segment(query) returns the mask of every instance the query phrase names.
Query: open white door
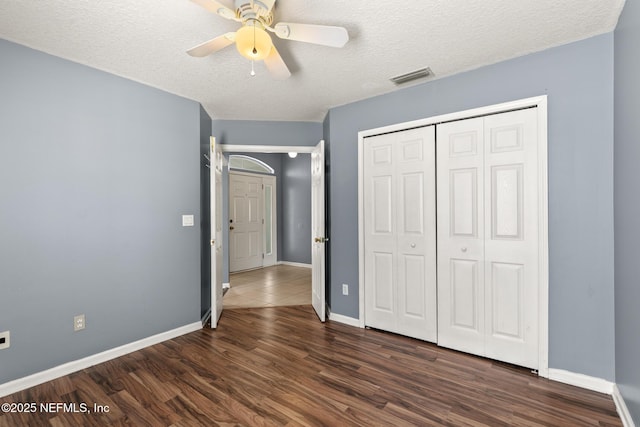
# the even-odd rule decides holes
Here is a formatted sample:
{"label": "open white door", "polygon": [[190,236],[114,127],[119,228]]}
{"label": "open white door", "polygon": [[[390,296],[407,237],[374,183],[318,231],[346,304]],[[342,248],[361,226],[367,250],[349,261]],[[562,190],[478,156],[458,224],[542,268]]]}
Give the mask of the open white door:
{"label": "open white door", "polygon": [[209,157],[210,161],[210,202],[211,258],[211,328],[216,328],[218,320],[221,316],[223,307],[222,300],[223,296],[222,281],[222,190],[222,179],[223,157],[221,147],[215,143],[215,137],[211,137]]}
{"label": "open white door", "polygon": [[328,240],[325,235],[325,203],[324,180],[325,169],[324,152],[324,141],[320,141],[311,153],[312,203],[312,303],[313,307],[321,321],[324,322],[326,317],[325,308],[325,244]]}

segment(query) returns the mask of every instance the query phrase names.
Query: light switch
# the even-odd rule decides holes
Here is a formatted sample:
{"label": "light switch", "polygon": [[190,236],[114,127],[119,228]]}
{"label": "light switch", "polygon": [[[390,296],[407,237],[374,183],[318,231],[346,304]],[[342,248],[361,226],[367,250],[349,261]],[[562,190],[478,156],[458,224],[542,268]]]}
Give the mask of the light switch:
{"label": "light switch", "polygon": [[3,331],[5,332],[0,332],[0,349],[10,348],[10,331]]}
{"label": "light switch", "polygon": [[189,227],[194,226],[194,215],[182,215],[182,226],[185,227]]}

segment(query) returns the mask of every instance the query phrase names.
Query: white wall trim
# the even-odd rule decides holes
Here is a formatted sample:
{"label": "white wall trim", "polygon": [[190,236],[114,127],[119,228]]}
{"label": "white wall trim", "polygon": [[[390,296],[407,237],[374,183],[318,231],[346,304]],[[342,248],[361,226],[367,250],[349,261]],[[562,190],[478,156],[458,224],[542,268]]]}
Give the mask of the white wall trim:
{"label": "white wall trim", "polygon": [[539,292],[538,315],[538,370],[539,376],[548,378],[549,372],[548,360],[549,348],[548,340],[549,336],[549,268],[548,221],[548,127],[547,95],[538,98],[534,98],[537,106],[538,140],[538,188],[543,190],[538,192],[538,226],[539,230],[538,253],[539,264],[538,269]]}
{"label": "white wall trim", "polygon": [[613,392],[614,383],[603,379],[582,374],[572,372],[560,369],[550,368],[548,370],[549,376],[547,377],[551,380],[571,385],[605,394],[611,395]]}
{"label": "white wall trim", "polygon": [[311,153],[315,146],[279,146],[257,145],[242,145],[224,144],[220,144],[223,152],[236,152],[259,153],[287,153],[291,152],[304,153]]}
{"label": "white wall trim", "polygon": [[342,315],[330,312],[329,313],[329,320],[355,327],[360,327],[360,320],[358,319]]}
{"label": "white wall trim", "polygon": [[624,427],[635,427],[635,424],[631,416],[627,406],[621,393],[616,383],[613,386],[613,392],[612,396],[618,413],[621,419],[622,423]]}
{"label": "white wall trim", "polygon": [[111,349],[74,361],[70,362],[21,378],[0,385],[0,398],[17,392],[61,377],[116,358],[191,332],[202,329],[202,323],[199,321],[194,323],[171,330],[136,341]]}
{"label": "white wall trim", "polygon": [[548,356],[549,349],[548,344],[549,331],[548,318],[549,299],[548,236],[548,166],[547,97],[543,95],[514,101],[477,108],[371,129],[358,132],[358,188],[359,274],[359,327],[365,327],[364,268],[364,159],[364,144],[365,138],[373,136],[452,121],[465,119],[532,107],[537,107],[538,114],[539,162],[539,184],[542,193],[539,200],[539,286],[539,358],[538,372],[540,377],[549,377]]}
{"label": "white wall trim", "polygon": [[279,260],[278,265],[284,265],[296,267],[311,268],[312,268],[312,264],[301,263],[285,261],[280,261]]}
{"label": "white wall trim", "polygon": [[466,110],[445,114],[417,120],[390,125],[358,132],[359,140],[368,137],[415,128],[427,126],[452,121],[466,119],[474,117],[500,113],[525,108],[538,106],[542,103],[546,103],[547,95],[528,98]]}

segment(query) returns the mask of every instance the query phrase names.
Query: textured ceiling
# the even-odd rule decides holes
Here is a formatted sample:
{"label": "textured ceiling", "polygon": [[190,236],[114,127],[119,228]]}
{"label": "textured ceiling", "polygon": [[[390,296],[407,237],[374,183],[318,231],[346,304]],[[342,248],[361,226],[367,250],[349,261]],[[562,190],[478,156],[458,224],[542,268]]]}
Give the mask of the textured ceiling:
{"label": "textured ceiling", "polygon": [[[274,42],[293,74],[285,81],[273,80],[260,62],[256,64],[256,77],[250,77],[250,62],[239,55],[233,46],[204,58],[195,58],[184,53],[187,49],[228,31],[235,31],[240,24],[222,18],[187,0],[0,0],[0,37],[61,57],[156,87],[200,102],[214,119],[322,121],[328,108],[396,90],[388,78],[427,66],[439,78],[540,50],[612,31],[616,24],[625,0],[422,0],[418,1],[312,0],[277,0],[274,23],[280,21],[341,26],[347,28],[351,39],[344,48],[339,49],[274,38]],[[219,0],[231,6],[233,1]]]}

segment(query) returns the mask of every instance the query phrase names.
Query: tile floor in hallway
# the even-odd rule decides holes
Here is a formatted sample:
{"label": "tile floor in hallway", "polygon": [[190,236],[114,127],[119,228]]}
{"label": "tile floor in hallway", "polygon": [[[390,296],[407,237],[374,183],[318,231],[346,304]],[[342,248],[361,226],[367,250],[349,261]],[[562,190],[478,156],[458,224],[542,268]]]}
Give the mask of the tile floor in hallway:
{"label": "tile floor in hallway", "polygon": [[273,307],[275,306],[306,305],[311,304],[311,268],[282,265],[278,265],[264,268],[230,274],[230,281],[231,287],[222,300],[224,308]]}

